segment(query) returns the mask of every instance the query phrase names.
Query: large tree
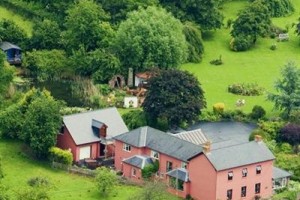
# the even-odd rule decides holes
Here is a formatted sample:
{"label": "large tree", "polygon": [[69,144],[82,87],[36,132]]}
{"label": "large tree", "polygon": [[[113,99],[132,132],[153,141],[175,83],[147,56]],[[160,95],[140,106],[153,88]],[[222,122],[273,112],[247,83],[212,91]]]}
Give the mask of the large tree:
{"label": "large tree", "polygon": [[219,0],[179,0],[181,1],[175,0],[160,0],[160,2],[167,10],[172,12],[175,16],[183,21],[192,21],[196,23],[200,26],[202,30],[209,30],[219,28],[221,28],[223,19],[224,18],[222,14],[219,9],[219,8],[221,1]]}
{"label": "large tree", "polygon": [[296,64],[292,62],[288,62],[284,67],[281,72],[282,78],[277,80],[275,83],[275,88],[277,92],[276,94],[272,93],[268,94],[268,98],[269,100],[274,102],[274,106],[276,110],[277,109],[284,111],[282,113],[284,117],[288,117],[293,109],[299,108],[300,106],[300,69],[298,68],[297,68]]}
{"label": "large tree", "polygon": [[27,35],[26,35],[24,30],[17,25],[14,21],[6,19],[2,19],[1,21],[0,19],[0,42],[3,41],[5,41],[13,43],[19,46],[23,47],[27,40]]}
{"label": "large tree", "polygon": [[[0,53],[0,102],[2,97],[5,95],[10,84],[13,79],[13,75],[14,71],[9,65],[5,63],[5,60],[6,58],[3,52],[1,50]],[[1,102],[0,104],[1,106]]]}
{"label": "large tree", "polygon": [[255,43],[257,39],[258,36],[267,36],[269,32],[271,24],[271,17],[268,8],[263,2],[262,0],[256,0],[238,14],[238,18],[234,21],[233,28],[231,32],[231,35],[235,38],[240,36],[242,37],[246,37],[250,36],[252,40],[253,43]]}
{"label": "large tree", "polygon": [[145,112],[150,118],[154,123],[158,119],[166,120],[169,127],[179,126],[182,123],[190,123],[198,119],[202,109],[206,107],[206,101],[204,96],[204,92],[201,87],[199,81],[193,75],[186,71],[182,71],[174,69],[170,70],[164,70],[157,73],[149,80],[149,86],[148,90],[146,94],[145,100],[142,106]]}
{"label": "large tree", "polygon": [[67,10],[67,15],[65,24],[66,30],[63,34],[63,42],[66,46],[68,50],[77,50],[81,45],[88,51],[90,51],[100,47],[102,48],[107,46],[110,40],[111,39],[106,39],[112,37],[114,33],[110,25],[107,21],[109,19],[109,15],[104,11],[100,5],[91,0],[80,0]]}
{"label": "large tree", "polygon": [[150,6],[146,9],[141,8],[137,11],[134,11],[129,14],[127,20],[121,23],[118,29],[115,42],[116,50],[123,66],[126,67],[132,67],[136,70],[141,71],[155,66],[166,69],[179,66],[182,63],[186,61],[187,53],[187,45],[183,31],[183,27],[180,21],[174,18],[171,14],[166,12],[164,9]]}
{"label": "large tree", "polygon": [[118,182],[117,176],[115,172],[115,171],[112,170],[103,166],[96,169],[96,175],[95,179],[97,186],[98,189],[103,196],[103,194],[106,195],[110,193],[114,188]]}

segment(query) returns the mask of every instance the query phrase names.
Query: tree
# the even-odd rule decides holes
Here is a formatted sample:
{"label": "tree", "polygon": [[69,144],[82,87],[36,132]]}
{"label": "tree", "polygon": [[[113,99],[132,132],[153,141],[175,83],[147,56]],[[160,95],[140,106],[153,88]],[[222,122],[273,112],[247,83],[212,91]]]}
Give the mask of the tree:
{"label": "tree", "polygon": [[187,41],[188,45],[188,57],[187,61],[197,63],[201,61],[203,53],[204,53],[204,47],[203,43],[202,38],[200,27],[198,27],[195,23],[189,22],[185,22],[183,31]]}
{"label": "tree", "polygon": [[63,42],[69,50],[75,50],[80,48],[82,45],[86,51],[90,51],[95,49],[99,47],[106,47],[111,39],[110,37],[113,37],[114,33],[109,23],[105,22],[110,18],[105,12],[100,5],[91,0],[80,0],[67,10],[67,15],[65,23],[66,30],[63,34]]}
{"label": "tree", "polygon": [[210,30],[214,29],[221,28],[223,22],[222,22],[224,17],[223,16],[219,9],[220,4],[221,0],[183,0],[179,1],[171,0],[160,0],[161,5],[182,21],[192,21],[196,23],[200,26],[202,30]]}
{"label": "tree", "polygon": [[6,108],[2,111],[0,111],[0,136],[8,138],[17,138],[20,136],[22,129],[22,128],[24,121],[23,115],[18,104],[14,104]]}
{"label": "tree", "polygon": [[286,142],[287,142],[292,145],[299,145],[300,141],[300,125],[289,123],[287,125],[282,128],[279,132],[279,138],[278,136],[279,141]]}
{"label": "tree", "polygon": [[14,21],[6,19],[2,19],[1,21],[0,19],[0,42],[3,41],[11,42],[20,46],[23,47],[25,43],[27,40],[27,35],[26,35],[24,30],[17,25]]}
{"label": "tree", "polygon": [[26,110],[23,129],[23,138],[25,141],[32,149],[38,158],[47,158],[49,153],[49,149],[56,144],[56,136],[61,125],[61,121],[62,121],[61,117],[59,113],[61,107],[61,103],[54,100],[52,96],[46,96],[42,94],[38,98],[34,99],[29,105],[27,110]]}
{"label": "tree", "polygon": [[174,18],[171,14],[166,12],[164,9],[150,6],[146,9],[141,8],[137,11],[134,11],[128,14],[127,20],[121,23],[117,31],[116,36],[115,45],[117,53],[121,61],[123,67],[127,68],[131,67],[138,71],[146,70],[154,66],[157,66],[165,69],[179,66],[182,63],[186,61],[187,53],[187,45],[183,32],[183,27],[180,21]]}
{"label": "tree", "polygon": [[183,123],[190,123],[198,119],[202,109],[206,107],[206,102],[204,97],[204,93],[199,82],[193,75],[186,71],[182,71],[174,69],[170,70],[164,70],[160,72],[149,80],[149,86],[148,90],[146,94],[145,100],[142,106],[145,112],[149,117],[152,121],[156,122],[158,118],[165,120],[167,120],[169,127],[179,126]]}
{"label": "tree", "polygon": [[125,123],[130,130],[132,130],[140,127],[148,125],[147,124],[147,122],[145,114],[142,110],[132,110],[122,115],[122,117]]}
{"label": "tree", "polygon": [[266,36],[269,32],[271,24],[271,20],[270,15],[268,8],[265,4],[263,4],[262,0],[256,0],[238,14],[238,18],[234,21],[233,28],[231,32],[231,34],[234,38],[239,37],[244,37],[251,36],[253,44],[256,42],[258,36]]}
{"label": "tree", "polygon": [[8,64],[5,64],[5,56],[3,52],[1,50],[0,52],[0,98],[5,95],[9,86],[13,79],[13,75],[14,71]]}
{"label": "tree", "polygon": [[38,22],[34,25],[31,40],[31,44],[32,48],[39,49],[49,49],[47,50],[55,49],[59,49],[60,47],[60,36],[61,32],[59,26],[56,21],[52,21],[45,19],[47,20],[41,21],[43,22]]}
{"label": "tree", "polygon": [[268,99],[269,100],[274,102],[274,109],[278,109],[283,111],[283,117],[287,118],[290,114],[292,110],[300,107],[300,70],[296,65],[294,62],[288,62],[281,71],[282,78],[277,80],[275,83],[275,88],[277,92],[277,94],[270,93],[267,97]]}
{"label": "tree", "polygon": [[101,193],[106,195],[113,190],[117,183],[117,177],[116,173],[112,170],[109,169],[105,167],[101,167],[96,169],[96,175],[95,179],[97,184],[97,187]]}
{"label": "tree", "polygon": [[[281,17],[286,16],[294,12],[294,7],[290,0],[263,0],[262,2],[268,7],[271,17]],[[251,0],[252,2],[256,0]]]}

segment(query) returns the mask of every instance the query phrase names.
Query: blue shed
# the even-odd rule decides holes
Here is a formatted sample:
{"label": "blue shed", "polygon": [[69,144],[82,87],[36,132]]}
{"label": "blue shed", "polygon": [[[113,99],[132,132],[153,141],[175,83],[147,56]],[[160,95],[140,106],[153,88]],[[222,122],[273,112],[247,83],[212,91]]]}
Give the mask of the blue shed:
{"label": "blue shed", "polygon": [[7,61],[11,64],[16,65],[21,64],[21,48],[15,45],[8,42],[2,42],[0,45],[0,47],[5,53],[7,57]]}

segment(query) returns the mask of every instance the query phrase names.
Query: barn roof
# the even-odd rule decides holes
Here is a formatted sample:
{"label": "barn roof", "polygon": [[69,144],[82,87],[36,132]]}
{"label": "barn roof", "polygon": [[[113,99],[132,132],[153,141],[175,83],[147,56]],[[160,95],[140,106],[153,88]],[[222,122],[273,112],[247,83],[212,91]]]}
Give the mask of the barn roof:
{"label": "barn roof", "polygon": [[21,48],[11,43],[7,42],[3,42],[0,44],[0,48],[4,51],[11,49],[16,49],[21,50]]}

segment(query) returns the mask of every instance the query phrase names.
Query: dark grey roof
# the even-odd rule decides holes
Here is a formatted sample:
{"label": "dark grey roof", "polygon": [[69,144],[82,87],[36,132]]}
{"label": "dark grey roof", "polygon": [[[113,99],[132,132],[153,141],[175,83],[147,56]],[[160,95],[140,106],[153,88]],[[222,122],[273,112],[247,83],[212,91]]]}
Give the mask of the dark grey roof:
{"label": "dark grey roof", "polygon": [[191,158],[201,153],[202,151],[202,147],[183,140],[178,138],[174,136],[153,128],[145,126],[117,136],[114,138],[127,144],[137,147],[147,147],[158,152],[165,154],[183,161],[186,161]]}
{"label": "dark grey roof", "polygon": [[172,170],[167,173],[167,175],[171,176],[172,177],[176,178],[185,182],[188,182],[189,180],[188,171],[184,168],[179,168]]}
{"label": "dark grey roof", "polygon": [[273,166],[273,178],[274,180],[277,179],[288,177],[292,176],[291,175],[290,173],[284,170]]}
{"label": "dark grey roof", "polygon": [[92,120],[92,127],[98,128],[98,129],[102,127],[102,126],[105,124],[97,120],[93,119]]}
{"label": "dark grey roof", "polygon": [[8,42],[3,42],[0,44],[0,48],[4,51],[8,50],[9,49],[16,49],[21,50],[21,48],[15,45]]}
{"label": "dark grey roof", "polygon": [[263,142],[257,142],[253,141],[251,142],[245,143],[237,145],[225,147],[224,148],[212,150],[210,153],[206,154],[206,156],[212,164],[217,171],[233,168],[250,164],[257,163],[265,161],[272,160],[275,158],[274,156],[268,148]]}
{"label": "dark grey roof", "polygon": [[200,130],[202,129],[195,129],[197,130],[186,131],[175,134],[173,135],[181,139],[188,141],[197,145],[201,145],[207,142],[208,140],[204,133]]}
{"label": "dark grey roof", "polygon": [[128,158],[124,160],[123,161],[123,162],[139,168],[142,169],[147,165],[152,164],[153,164],[153,160],[148,156],[139,155],[135,155],[135,156]]}
{"label": "dark grey roof", "polygon": [[69,131],[72,137],[77,145],[94,142],[100,141],[100,138],[94,134],[92,126],[92,121],[93,119],[103,123],[107,126],[107,139],[108,139],[128,131],[128,129],[125,124],[119,113],[115,107],[111,107],[113,108],[108,108],[104,109],[69,115],[63,117],[63,121],[66,127]]}
{"label": "dark grey roof", "polygon": [[235,145],[248,142],[249,136],[253,130],[257,127],[255,124],[245,123],[239,122],[224,121],[220,122],[201,122],[190,127],[189,130],[201,129],[202,131],[206,136],[212,143],[212,149],[217,149]]}

